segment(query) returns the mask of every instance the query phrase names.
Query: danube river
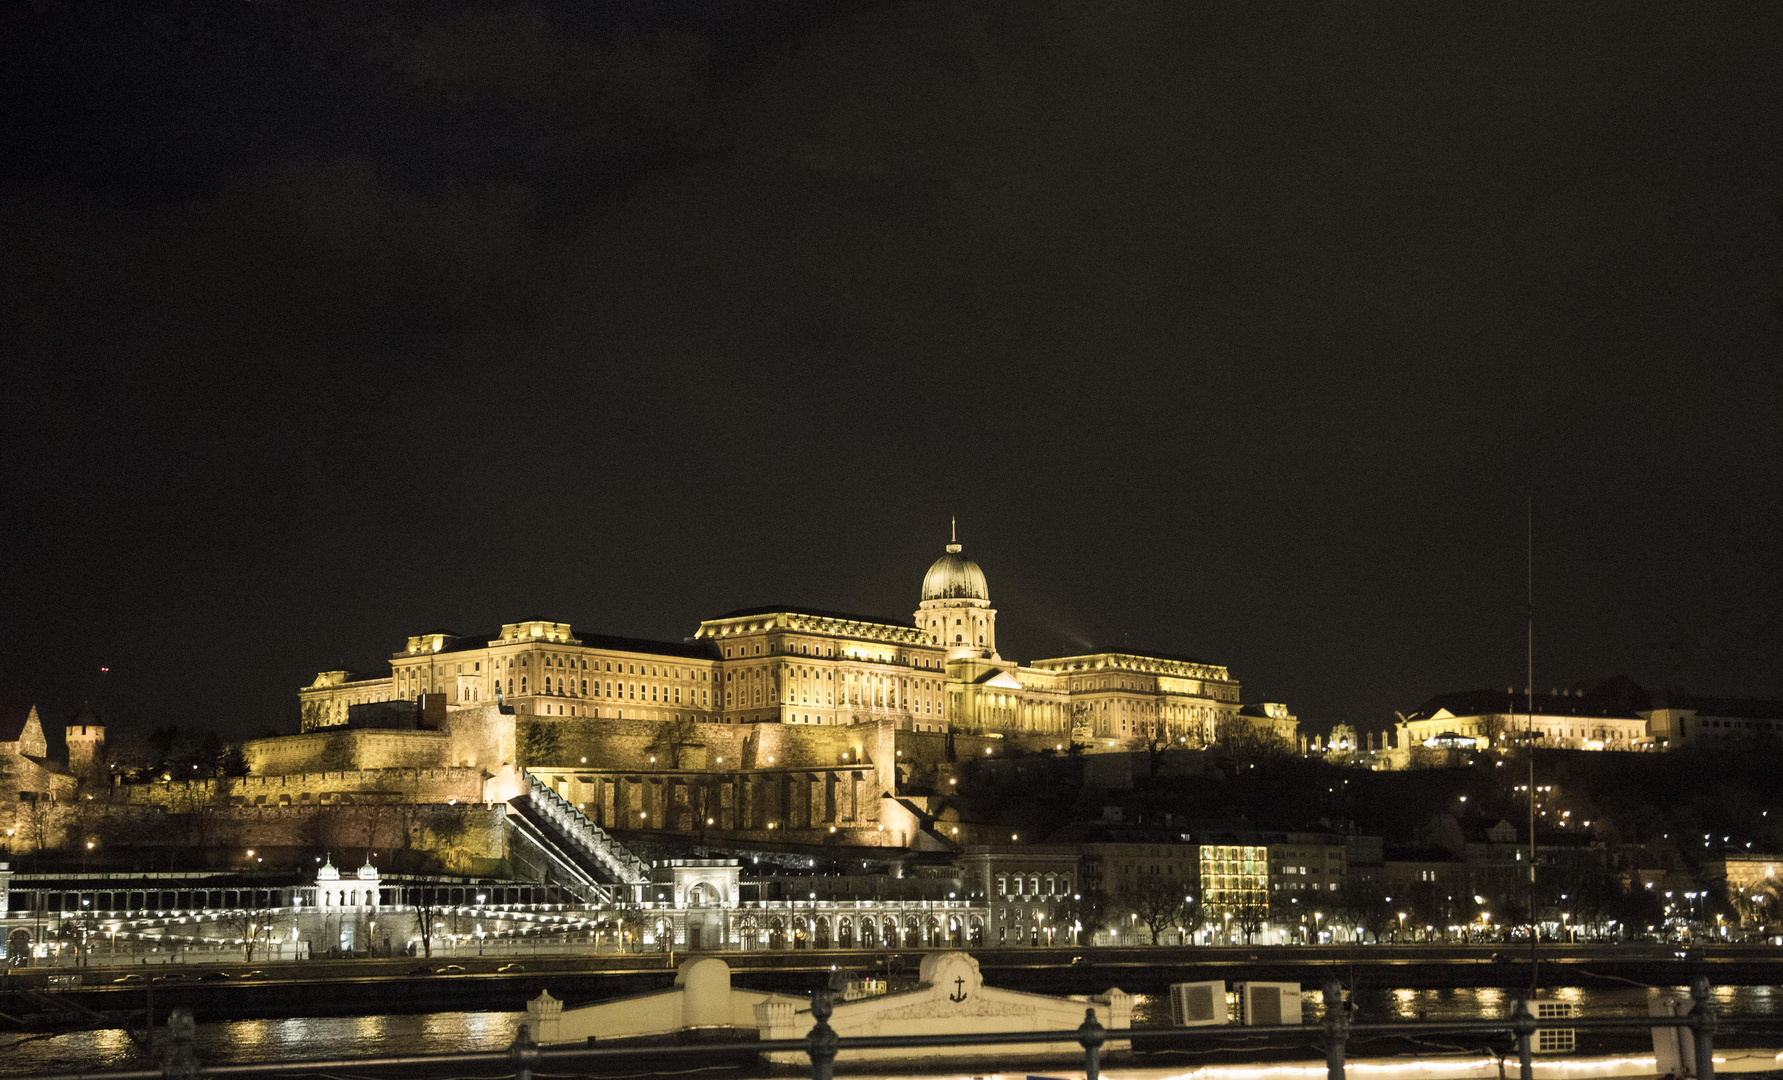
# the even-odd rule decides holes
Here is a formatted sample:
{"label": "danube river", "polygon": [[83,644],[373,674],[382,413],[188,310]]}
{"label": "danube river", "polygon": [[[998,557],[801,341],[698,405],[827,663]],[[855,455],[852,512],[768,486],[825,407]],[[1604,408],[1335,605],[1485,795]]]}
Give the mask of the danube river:
{"label": "danube river", "polygon": [[[429,1014],[241,1020],[197,1025],[199,1058],[207,1063],[281,1061],[357,1056],[404,1055],[503,1049],[511,1042],[525,1014],[513,1012],[441,1012]],[[142,1067],[144,1060],[124,1032],[109,1030],[44,1037],[0,1035],[0,1074],[13,1075]],[[1517,997],[1513,991],[1489,988],[1449,990],[1373,990],[1355,994],[1355,1020],[1410,1019],[1468,1019],[1505,1016]],[[1783,986],[1717,987],[1715,994],[1727,1027],[1717,1045],[1783,1045]],[[1628,986],[1609,988],[1558,988],[1544,991],[1541,997],[1574,1002],[1585,1016],[1647,1016],[1651,989]],[[1161,995],[1135,995],[1134,1027],[1167,1027],[1170,1021],[1167,1003]],[[1323,1011],[1316,992],[1304,994],[1305,1017],[1309,1025]],[[1354,1044],[1352,1053],[1395,1052],[1385,1046],[1376,1051]]]}

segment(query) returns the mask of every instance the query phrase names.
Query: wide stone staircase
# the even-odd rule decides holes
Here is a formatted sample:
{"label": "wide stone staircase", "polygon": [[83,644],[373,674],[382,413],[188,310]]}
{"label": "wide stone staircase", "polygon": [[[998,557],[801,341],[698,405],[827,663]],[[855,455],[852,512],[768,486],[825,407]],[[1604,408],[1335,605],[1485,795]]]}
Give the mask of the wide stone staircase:
{"label": "wide stone staircase", "polygon": [[509,802],[510,821],[561,870],[579,879],[590,899],[603,903],[628,902],[637,898],[638,888],[649,880],[649,867],[566,799],[528,772],[526,792]]}

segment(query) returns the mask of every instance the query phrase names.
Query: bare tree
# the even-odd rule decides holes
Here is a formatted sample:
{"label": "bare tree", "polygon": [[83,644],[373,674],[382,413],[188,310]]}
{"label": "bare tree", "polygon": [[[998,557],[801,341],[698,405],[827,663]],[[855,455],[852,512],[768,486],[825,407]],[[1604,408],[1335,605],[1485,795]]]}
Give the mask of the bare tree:
{"label": "bare tree", "polygon": [[55,805],[50,795],[36,792],[21,792],[20,797],[23,801],[22,809],[27,835],[38,852],[43,852],[50,847],[56,821]]}
{"label": "bare tree", "polygon": [[1225,717],[1216,731],[1216,748],[1240,763],[1248,763],[1267,758],[1287,757],[1293,753],[1293,746],[1271,725],[1259,724],[1251,717],[1234,714]]}
{"label": "bare tree", "polygon": [[193,848],[201,850],[211,847],[220,842],[219,829],[225,810],[229,807],[234,787],[234,780],[225,776],[208,780],[188,781],[176,802],[177,811],[185,815],[190,841]]}
{"label": "bare tree", "polygon": [[1096,890],[1074,894],[1059,905],[1060,921],[1076,928],[1079,936],[1074,943],[1081,944],[1093,940],[1095,934],[1107,928],[1111,903],[1104,894]]}
{"label": "bare tree", "polygon": [[1206,908],[1194,900],[1192,893],[1185,892],[1185,899],[1178,913],[1178,930],[1182,942],[1186,944],[1193,934],[1208,923]]}
{"label": "bare tree", "polygon": [[362,803],[362,810],[366,841],[366,848],[368,853],[378,848],[377,839],[383,819],[388,815],[390,808],[389,804],[378,802]]}
{"label": "bare tree", "polygon": [[1510,718],[1503,714],[1490,714],[1480,717],[1478,728],[1478,735],[1485,739],[1488,748],[1499,750],[1505,749],[1502,738],[1508,729]]}
{"label": "bare tree", "polygon": [[699,740],[698,726],[690,717],[680,717],[675,720],[663,722],[657,726],[656,733],[650,747],[660,757],[667,757],[670,768],[679,770],[681,754],[684,748],[697,744]]}
{"label": "bare tree", "polygon": [[410,906],[414,913],[425,957],[432,958],[432,940],[435,923],[435,918],[439,911],[437,891],[433,886],[414,886],[406,890]]}
{"label": "bare tree", "polygon": [[1159,944],[1162,931],[1178,926],[1183,920],[1184,907],[1188,902],[1189,886],[1176,878],[1154,875],[1140,878],[1137,883],[1122,901],[1137,915],[1140,922],[1147,926],[1153,945]]}
{"label": "bare tree", "polygon": [[[230,911],[219,920],[220,928],[240,941],[243,952],[243,962],[252,962],[257,949],[263,946],[269,947],[273,935],[274,911],[269,907],[250,900],[246,905]],[[255,890],[247,894],[252,897],[259,891]]]}
{"label": "bare tree", "polygon": [[1266,901],[1248,901],[1236,906],[1233,920],[1244,935],[1246,944],[1251,944],[1256,933],[1260,932],[1268,916],[1268,905]]}

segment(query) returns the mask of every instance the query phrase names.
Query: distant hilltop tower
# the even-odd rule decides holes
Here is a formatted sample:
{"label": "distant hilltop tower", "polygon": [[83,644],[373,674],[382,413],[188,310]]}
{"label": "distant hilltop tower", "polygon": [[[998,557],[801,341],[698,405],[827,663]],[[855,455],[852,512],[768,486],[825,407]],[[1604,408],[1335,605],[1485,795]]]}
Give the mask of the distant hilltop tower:
{"label": "distant hilltop tower", "polygon": [[925,576],[915,622],[935,642],[946,648],[948,659],[978,658],[995,659],[995,611],[990,605],[986,578],[978,564],[963,556],[955,519],[944,555],[932,564]]}
{"label": "distant hilltop tower", "polygon": [[70,772],[78,775],[90,769],[102,756],[105,738],[105,729],[88,704],[65,727],[65,738]]}

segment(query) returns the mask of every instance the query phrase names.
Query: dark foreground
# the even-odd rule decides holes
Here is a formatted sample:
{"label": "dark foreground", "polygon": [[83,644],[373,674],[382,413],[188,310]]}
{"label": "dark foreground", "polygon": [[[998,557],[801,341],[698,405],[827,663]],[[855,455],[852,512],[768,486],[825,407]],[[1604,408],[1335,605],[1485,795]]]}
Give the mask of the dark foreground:
{"label": "dark foreground", "polygon": [[[668,987],[686,953],[625,955],[352,960],[273,964],[185,965],[80,969],[81,988],[48,991],[51,975],[69,975],[74,969],[13,969],[0,993],[0,1024],[12,1030],[51,1030],[60,1025],[88,1026],[92,1014],[140,1023],[146,1008],[162,1018],[171,1007],[191,1008],[199,1021],[457,1011],[519,1011],[544,989],[573,1004]],[[1768,946],[1543,946],[1533,968],[1526,948],[1502,946],[1378,946],[1002,949],[976,951],[987,982],[1012,989],[1057,994],[1097,993],[1117,986],[1131,993],[1159,994],[1172,983],[1207,979],[1289,981],[1313,987],[1333,977],[1348,988],[1446,989],[1475,987],[1525,988],[1535,986],[1683,985],[1699,973],[1720,987],[1783,984],[1783,948]],[[736,985],[801,993],[824,984],[836,968],[880,975],[896,985],[915,981],[922,951],[802,950],[783,952],[715,953],[731,965]],[[112,981],[132,973],[145,978],[178,975],[168,981],[118,985]],[[499,972],[514,963],[525,970]]]}

